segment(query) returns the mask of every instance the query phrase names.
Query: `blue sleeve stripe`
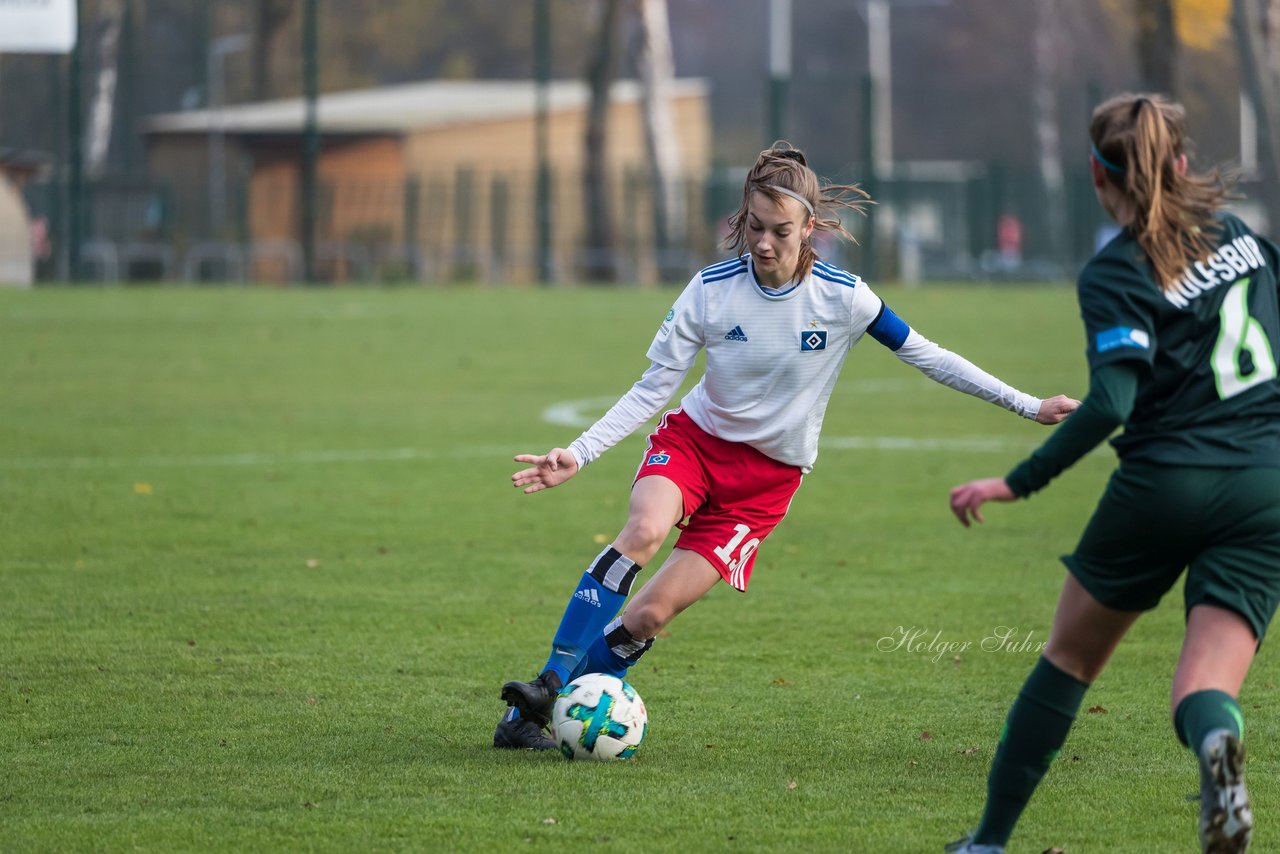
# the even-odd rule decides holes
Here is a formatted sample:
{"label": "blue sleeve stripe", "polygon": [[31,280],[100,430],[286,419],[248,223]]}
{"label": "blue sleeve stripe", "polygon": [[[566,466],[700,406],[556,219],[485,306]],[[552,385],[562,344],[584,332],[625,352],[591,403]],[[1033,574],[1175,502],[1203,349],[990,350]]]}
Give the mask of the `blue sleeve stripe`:
{"label": "blue sleeve stripe", "polygon": [[910,332],[910,327],[883,302],[880,312],[874,322],[869,326],[868,331],[874,339],[891,350],[896,352],[905,342]]}
{"label": "blue sleeve stripe", "polygon": [[723,271],[735,268],[741,265],[745,265],[745,260],[741,258],[733,258],[722,262],[708,266],[701,271],[702,276],[714,275]]}
{"label": "blue sleeve stripe", "polygon": [[746,269],[746,264],[743,262],[739,265],[710,273],[703,271],[701,280],[705,283],[710,283],[726,279],[732,278],[743,273]]}
{"label": "blue sleeve stripe", "polygon": [[820,278],[851,287],[855,287],[860,283],[860,279],[852,274],[824,262],[816,262],[813,269],[813,273]]}
{"label": "blue sleeve stripe", "polygon": [[704,283],[717,282],[722,279],[731,279],[746,269],[746,260],[736,259],[725,264],[714,264],[702,272]]}

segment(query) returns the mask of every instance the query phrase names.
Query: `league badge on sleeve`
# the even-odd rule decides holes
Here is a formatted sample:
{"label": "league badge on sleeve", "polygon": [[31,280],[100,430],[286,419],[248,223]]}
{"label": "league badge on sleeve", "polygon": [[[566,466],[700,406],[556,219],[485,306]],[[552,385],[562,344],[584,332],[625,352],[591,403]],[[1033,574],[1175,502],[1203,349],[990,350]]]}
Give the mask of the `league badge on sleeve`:
{"label": "league badge on sleeve", "polygon": [[1125,347],[1146,350],[1150,349],[1150,335],[1144,330],[1122,327],[1115,327],[1098,333],[1095,344],[1097,353],[1103,353],[1113,349]]}
{"label": "league badge on sleeve", "polygon": [[800,333],[800,348],[801,352],[807,352],[825,350],[827,339],[827,330],[805,330]]}
{"label": "league badge on sleeve", "polygon": [[659,328],[659,335],[663,337],[668,336],[672,328],[672,322],[675,317],[674,306],[666,314]]}

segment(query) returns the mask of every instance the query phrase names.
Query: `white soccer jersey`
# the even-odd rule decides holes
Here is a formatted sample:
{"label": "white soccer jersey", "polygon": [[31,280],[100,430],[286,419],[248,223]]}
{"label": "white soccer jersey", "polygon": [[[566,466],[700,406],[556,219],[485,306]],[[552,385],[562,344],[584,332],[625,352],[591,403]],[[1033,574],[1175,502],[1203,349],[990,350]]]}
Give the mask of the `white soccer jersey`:
{"label": "white soccer jersey", "polygon": [[693,278],[660,327],[647,354],[652,361],[672,368],[688,370],[700,350],[706,350],[706,371],[702,379],[683,399],[680,407],[699,427],[724,440],[747,443],[779,462],[809,468],[816,457],[818,435],[829,398],[849,350],[880,313],[882,302],[855,276],[820,262],[798,286],[776,296],[761,289],[752,272],[749,255],[706,268]]}
{"label": "white soccer jersey", "polygon": [[749,254],[705,268],[693,277],[661,325],[646,355],[655,364],[607,414],[569,447],[583,466],[650,418],[670,399],[702,349],[706,351],[706,373],[681,402],[681,407],[700,428],[721,439],[745,443],[776,460],[810,471],[817,456],[819,434],[830,395],[849,351],[867,332],[934,380],[1034,418],[1042,401],[1012,388],[910,329],[856,276],[822,261],[797,285],[780,293],[765,289],[757,283]]}

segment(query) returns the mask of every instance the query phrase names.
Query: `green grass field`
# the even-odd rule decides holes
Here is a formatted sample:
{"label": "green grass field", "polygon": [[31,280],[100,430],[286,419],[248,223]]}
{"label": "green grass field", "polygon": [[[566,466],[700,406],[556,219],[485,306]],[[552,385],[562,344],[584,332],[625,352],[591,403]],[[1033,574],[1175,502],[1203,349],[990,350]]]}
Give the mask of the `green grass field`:
{"label": "green grass field", "polygon": [[[1099,450],[1031,502],[991,507],[986,526],[964,531],[948,513],[947,489],[972,477],[1004,474],[1048,429],[931,383],[868,339],[851,354],[827,417],[822,453],[785,522],[762,548],[749,594],[721,587],[673,623],[631,677],[650,709],[650,735],[633,762],[603,766],[490,748],[503,680],[534,675],[581,570],[620,525],[644,437],[633,436],[563,488],[526,497],[510,487],[511,455],[569,443],[581,428],[547,421],[556,403],[591,419],[632,383],[674,290],[524,289],[56,289],[0,293],[0,843],[3,851],[487,851],[532,850],[936,852],[976,822],[995,740],[1007,708],[1045,638],[1063,571],[1056,557],[1073,546],[1113,463]],[[1197,772],[1167,725],[1167,693],[1181,632],[1181,590],[1141,622],[1088,696],[1077,726],[1014,836],[1012,851],[1139,852],[1195,850]],[[957,286],[881,292],[918,330],[1039,396],[1085,392],[1080,326],[1071,289]],[[1243,693],[1258,851],[1278,850],[1277,718],[1269,704],[1280,670],[1266,647]]]}

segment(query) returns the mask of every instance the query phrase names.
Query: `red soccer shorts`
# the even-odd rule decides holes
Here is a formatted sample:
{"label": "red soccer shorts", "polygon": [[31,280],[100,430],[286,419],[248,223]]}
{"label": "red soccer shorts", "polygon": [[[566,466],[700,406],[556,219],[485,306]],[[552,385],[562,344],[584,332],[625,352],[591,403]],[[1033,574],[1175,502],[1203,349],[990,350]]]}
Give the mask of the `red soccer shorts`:
{"label": "red soccer shorts", "polygon": [[745,591],[752,571],[758,547],[786,514],[803,477],[800,468],[771,459],[747,444],[722,440],[705,432],[680,410],[665,413],[656,432],[648,436],[648,447],[635,479],[657,475],[671,480],[682,492],[684,521],[678,525],[682,532],[674,546],[698,553],[714,566],[726,582],[739,591]]}

